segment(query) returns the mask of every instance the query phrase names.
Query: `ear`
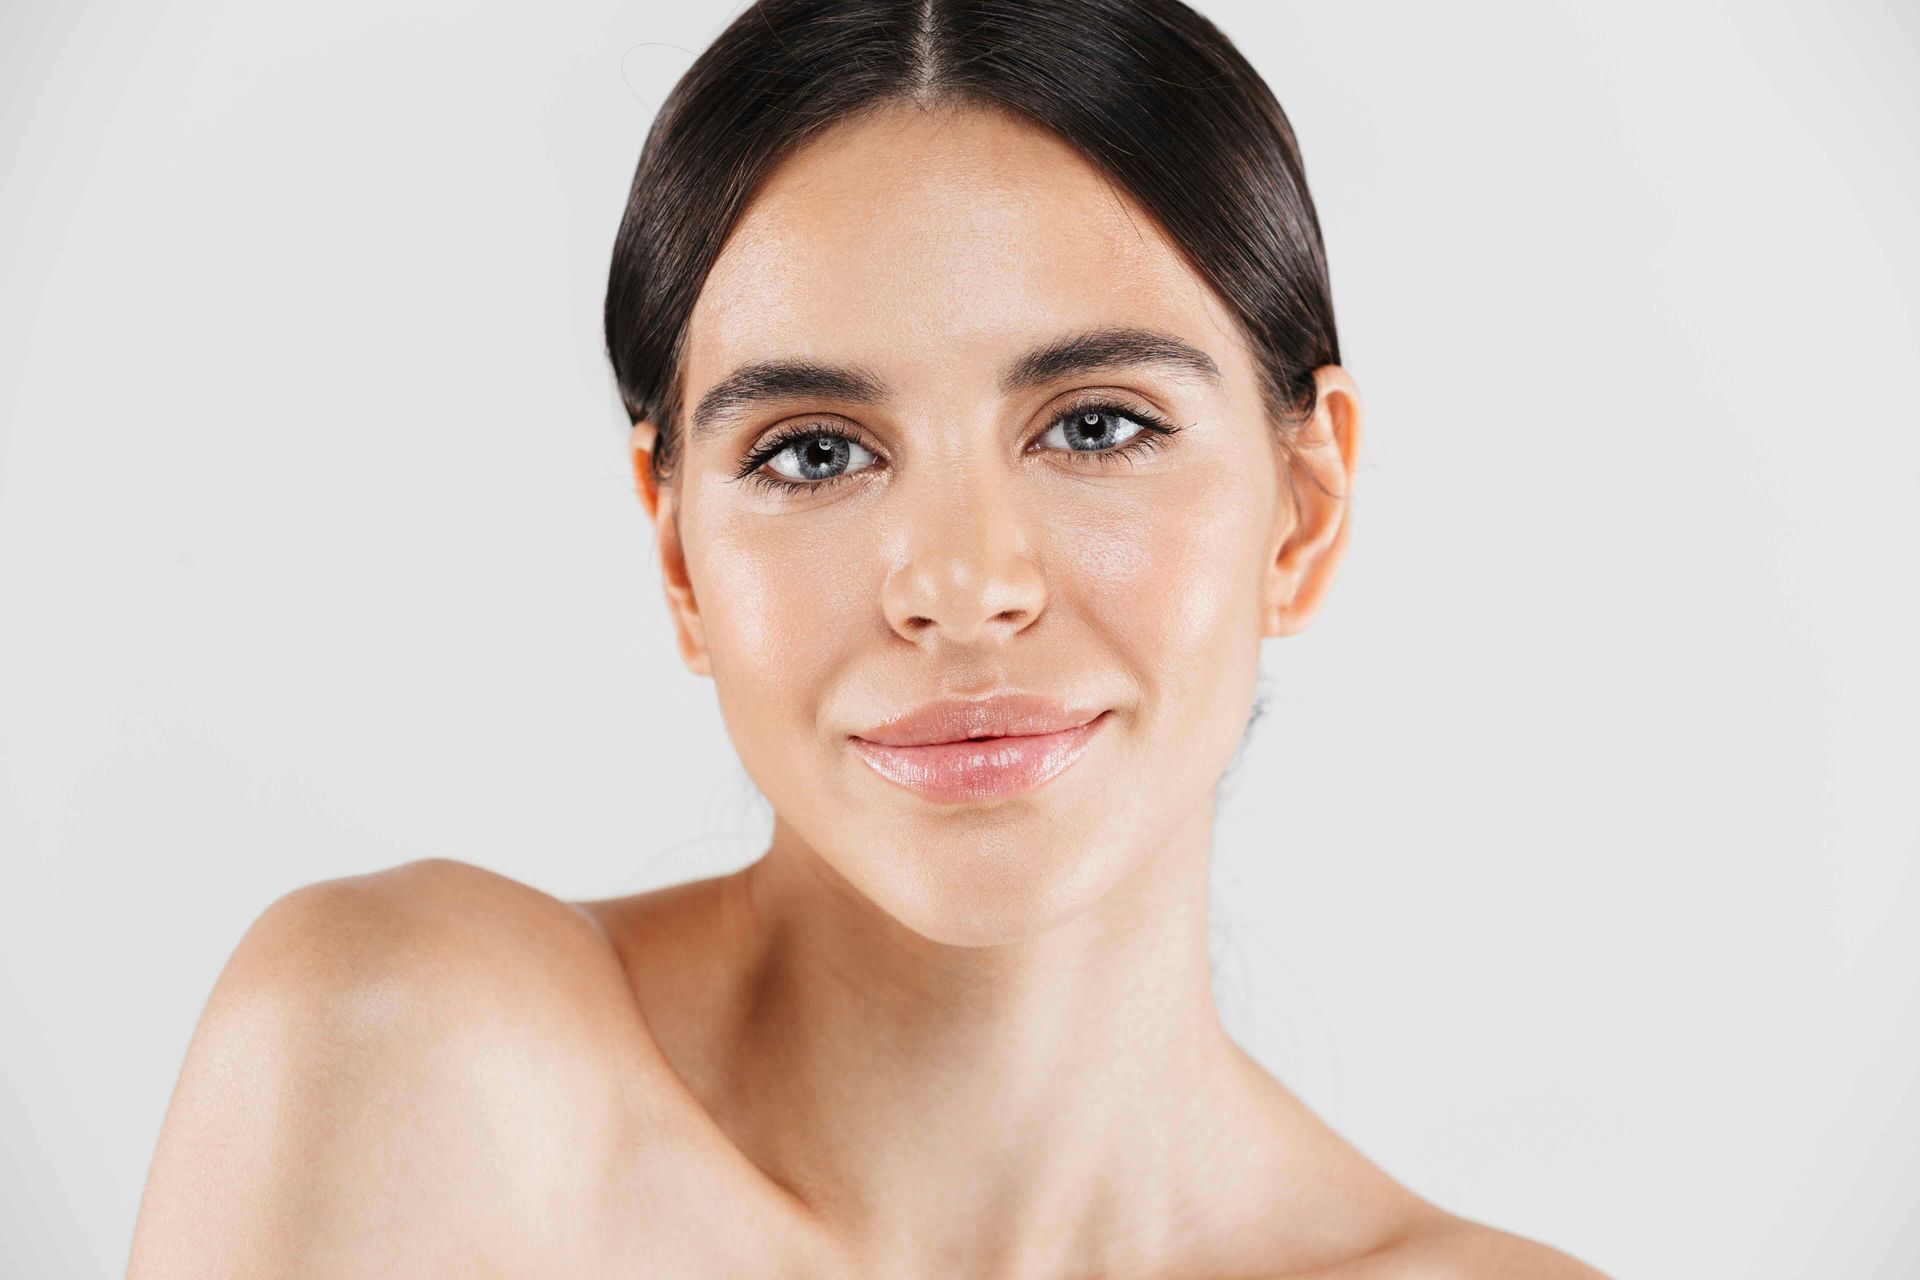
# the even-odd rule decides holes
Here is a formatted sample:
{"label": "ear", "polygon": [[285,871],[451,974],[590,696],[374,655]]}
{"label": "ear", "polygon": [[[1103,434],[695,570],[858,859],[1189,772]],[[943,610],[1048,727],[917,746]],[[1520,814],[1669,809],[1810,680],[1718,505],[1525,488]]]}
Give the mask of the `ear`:
{"label": "ear", "polygon": [[1340,365],[1325,365],[1315,370],[1317,408],[1296,439],[1293,461],[1284,478],[1294,501],[1279,514],[1265,585],[1263,636],[1287,636],[1304,630],[1313,617],[1341,559],[1348,536],[1351,487],[1357,461],[1363,414],[1356,383]]}
{"label": "ear", "polygon": [[698,675],[711,676],[711,666],[704,638],[704,631],[686,564],[679,528],[676,485],[659,486],[652,472],[653,450],[658,438],[657,426],[649,420],[635,421],[630,436],[630,453],[638,494],[655,525],[657,549],[665,594],[676,630],[680,653],[689,670]]}

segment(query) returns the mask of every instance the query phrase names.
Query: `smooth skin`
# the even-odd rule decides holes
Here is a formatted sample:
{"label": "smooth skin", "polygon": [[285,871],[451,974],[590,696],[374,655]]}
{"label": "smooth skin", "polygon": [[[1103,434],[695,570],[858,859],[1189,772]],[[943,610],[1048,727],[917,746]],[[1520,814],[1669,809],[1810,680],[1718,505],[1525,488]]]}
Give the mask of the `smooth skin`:
{"label": "smooth skin", "polygon": [[[1212,1002],[1205,910],[1215,788],[1247,724],[1263,639],[1299,633],[1317,612],[1345,545],[1363,412],[1354,380],[1337,365],[1315,370],[1320,401],[1291,461],[1275,447],[1240,326],[1146,214],[1054,135],[998,113],[892,107],[837,127],[790,157],[759,192],[708,277],[689,323],[685,404],[751,361],[798,358],[865,369],[890,389],[883,400],[800,396],[749,406],[681,447],[667,484],[652,479],[653,423],[634,424],[631,454],[685,665],[713,678],[729,736],[777,816],[769,849],[740,872],[619,899],[569,903],[468,864],[438,858],[294,890],[263,913],[237,947],[201,1018],[164,1125],[136,1230],[130,1276],[1162,1277],[1597,1277],[1601,1273],[1547,1246],[1442,1212],[1373,1166],[1229,1039]],[[879,777],[856,756],[847,735],[923,702],[1013,689],[1113,711],[1080,761],[1036,789],[991,804],[936,804]],[[1169,334],[1213,357],[1218,383],[1157,364],[1110,366],[1004,395],[1002,370],[1036,345],[1115,325]],[[858,444],[831,486],[789,494],[738,478],[758,444],[800,422]],[[1091,391],[1180,425],[1161,448],[1120,460],[1071,451],[1050,424]],[[802,475],[797,450],[757,471]]]}

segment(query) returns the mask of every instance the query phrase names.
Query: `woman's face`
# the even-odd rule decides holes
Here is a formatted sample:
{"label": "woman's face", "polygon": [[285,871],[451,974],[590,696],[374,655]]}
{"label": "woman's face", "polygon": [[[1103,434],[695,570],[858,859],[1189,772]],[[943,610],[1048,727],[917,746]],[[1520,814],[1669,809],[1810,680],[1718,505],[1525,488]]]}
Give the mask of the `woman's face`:
{"label": "woman's face", "polygon": [[[678,472],[656,496],[638,456],[684,658],[715,681],[724,720],[744,765],[777,813],[776,841],[801,841],[839,878],[924,937],[981,945],[1033,935],[1097,900],[1165,849],[1205,843],[1215,788],[1248,721],[1262,637],[1303,627],[1343,542],[1342,508],[1289,475],[1260,406],[1255,364],[1231,315],[1142,211],[1054,135],[995,112],[934,116],[894,108],[835,129],[786,160],[757,195],[710,272],[689,321]],[[1009,795],[929,791],[898,781],[857,739],[884,721],[934,701],[1011,693],[1049,697],[1094,723],[1067,768]],[[1346,491],[1359,420],[1350,382],[1332,365],[1322,371],[1322,420],[1339,423],[1338,441],[1306,454],[1334,495]],[[1069,360],[1075,339],[1122,330],[1154,335],[1156,343],[1107,343],[1101,363]],[[734,378],[765,362],[803,362],[849,376]],[[697,407],[716,389],[731,393],[702,424]]]}

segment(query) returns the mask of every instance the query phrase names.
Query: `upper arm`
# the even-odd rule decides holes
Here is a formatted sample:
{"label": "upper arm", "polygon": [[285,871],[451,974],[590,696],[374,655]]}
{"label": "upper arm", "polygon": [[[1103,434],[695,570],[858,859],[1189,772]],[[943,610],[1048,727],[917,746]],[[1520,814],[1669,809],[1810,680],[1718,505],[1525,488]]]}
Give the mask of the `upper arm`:
{"label": "upper arm", "polygon": [[465,865],[430,859],[386,872],[307,886],[276,900],[248,929],[222,972],[196,1028],[161,1131],[136,1225],[128,1278],[415,1274],[445,1269],[458,1256],[507,1256],[537,1215],[582,1192],[611,1091],[583,1036],[593,1019],[569,977],[565,918],[537,919],[512,895],[532,892]]}

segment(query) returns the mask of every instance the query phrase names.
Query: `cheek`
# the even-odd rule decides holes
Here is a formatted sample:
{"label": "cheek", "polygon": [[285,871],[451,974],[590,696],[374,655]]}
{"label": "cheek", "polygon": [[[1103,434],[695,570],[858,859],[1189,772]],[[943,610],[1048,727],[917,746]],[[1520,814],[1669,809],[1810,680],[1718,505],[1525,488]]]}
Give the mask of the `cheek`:
{"label": "cheek", "polygon": [[878,616],[877,589],[854,544],[826,523],[776,519],[703,529],[697,559],[687,566],[696,592],[703,633],[723,714],[740,741],[767,734],[810,731],[831,680],[873,637],[853,621]]}
{"label": "cheek", "polygon": [[1258,666],[1260,557],[1265,527],[1243,480],[1210,468],[1193,468],[1161,485],[1144,486],[1123,506],[1104,512],[1099,528],[1079,530],[1056,545],[1055,595],[1071,590],[1074,608],[1091,620],[1100,640],[1118,648],[1118,659],[1140,675],[1148,702],[1167,704],[1142,710],[1178,711],[1189,724],[1198,702],[1222,699],[1221,685]]}

